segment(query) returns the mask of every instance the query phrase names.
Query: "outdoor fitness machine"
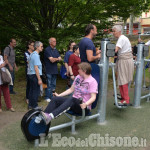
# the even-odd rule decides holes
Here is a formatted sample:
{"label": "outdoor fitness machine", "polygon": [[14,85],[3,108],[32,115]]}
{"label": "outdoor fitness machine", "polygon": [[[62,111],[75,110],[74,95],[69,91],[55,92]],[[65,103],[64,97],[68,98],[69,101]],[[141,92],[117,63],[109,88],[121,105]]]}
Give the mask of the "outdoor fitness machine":
{"label": "outdoor fitness machine", "polygon": [[100,66],[100,81],[99,96],[99,100],[98,100],[100,104],[99,106],[98,104],[98,110],[100,114],[100,116],[98,118],[98,123],[104,123],[105,121],[106,111],[107,95],[108,76],[109,66],[109,57],[114,57],[115,55],[115,44],[110,43],[110,40],[108,39],[102,39],[101,44],[101,57],[100,61],[98,65]]}
{"label": "outdoor fitness machine", "polygon": [[[139,108],[137,107],[141,107],[140,106],[141,99],[148,98],[150,97],[150,91],[149,94],[146,95],[141,97],[142,83],[143,77],[144,61],[144,57],[148,56],[149,52],[149,47],[144,44],[146,43],[140,42],[138,44],[137,60],[135,63],[136,67],[135,83],[134,96],[134,107]],[[148,59],[147,61],[149,61]]]}
{"label": "outdoor fitness machine", "polygon": [[50,122],[47,126],[44,122],[45,121],[41,121],[41,123],[39,124],[35,123],[35,119],[40,113],[42,111],[41,108],[36,108],[38,109],[33,109],[28,111],[23,117],[21,121],[21,128],[23,133],[25,137],[28,141],[32,141],[36,139],[39,139],[42,132],[43,133],[46,135],[48,134],[49,128],[51,123]]}
{"label": "outdoor fitness machine", "polygon": [[118,105],[118,101],[117,90],[116,85],[115,72],[115,65],[117,64],[113,63],[109,63],[109,65],[112,69],[113,83],[114,91],[114,95],[115,101],[114,106],[115,104],[117,108],[125,108],[128,107],[124,105],[122,106]]}

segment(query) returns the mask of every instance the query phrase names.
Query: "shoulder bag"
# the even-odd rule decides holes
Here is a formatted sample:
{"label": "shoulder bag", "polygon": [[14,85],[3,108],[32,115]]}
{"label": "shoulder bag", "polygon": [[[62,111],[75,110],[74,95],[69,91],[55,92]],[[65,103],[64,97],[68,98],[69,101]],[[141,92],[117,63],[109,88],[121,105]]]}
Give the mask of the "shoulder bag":
{"label": "shoulder bag", "polygon": [[1,79],[4,85],[5,84],[10,84],[11,80],[11,79],[7,72],[6,73],[6,68],[3,67],[3,70],[2,68],[0,69]]}

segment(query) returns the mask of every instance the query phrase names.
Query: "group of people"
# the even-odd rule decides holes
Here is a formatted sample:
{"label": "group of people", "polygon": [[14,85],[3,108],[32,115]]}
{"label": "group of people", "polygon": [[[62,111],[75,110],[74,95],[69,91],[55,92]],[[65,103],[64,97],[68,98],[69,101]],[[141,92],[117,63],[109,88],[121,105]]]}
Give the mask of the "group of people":
{"label": "group of people", "polygon": [[[26,101],[28,104],[28,109],[32,109],[38,107],[38,98],[40,94],[40,90],[43,84],[41,76],[42,76],[42,64],[39,53],[43,51],[43,43],[39,41],[33,42],[35,41],[29,41],[28,46],[28,50],[25,52],[24,59],[26,63],[26,76],[27,80],[26,93]],[[57,62],[61,60],[60,54],[56,48],[56,39],[53,37],[52,36],[49,40],[49,46],[45,49],[44,54],[44,62],[47,80],[47,87],[45,91],[45,100],[49,102],[50,102],[50,98],[52,97],[52,90],[54,90],[56,86],[56,80],[58,72],[57,63]]]}
{"label": "group of people", "polygon": [[[51,119],[52,119],[61,114],[65,111],[69,109],[77,110],[79,113],[82,109],[86,108],[88,112],[91,108],[91,104],[95,101],[98,90],[97,82],[91,75],[91,68],[90,63],[94,63],[101,58],[101,50],[97,50],[92,40],[97,34],[97,29],[95,25],[89,23],[85,30],[85,37],[80,41],[78,45],[74,42],[70,42],[68,50],[65,55],[64,61],[67,72],[66,73],[69,78],[70,76],[71,83],[71,87],[61,94],[53,93],[56,87],[56,81],[58,72],[57,63],[62,60],[58,50],[56,48],[56,38],[52,37],[48,39],[49,45],[44,51],[44,62],[46,70],[47,82],[47,87],[45,91],[45,100],[49,102],[48,106],[45,110],[41,115],[45,118],[47,124]],[[116,67],[118,74],[118,81],[121,97],[120,105],[129,104],[128,83],[132,81],[134,68],[133,61],[133,57],[132,53],[131,44],[129,40],[126,36],[122,35],[122,26],[116,25],[112,28],[114,37],[118,39],[116,46],[115,52],[118,52],[118,56],[117,60]],[[39,41],[29,41],[28,45],[28,49],[25,53],[26,69],[27,84],[26,93],[26,99],[28,104],[28,108],[31,109],[38,107],[38,103],[37,103],[40,91],[40,86],[42,85],[42,81],[41,77],[42,73],[42,65],[39,53],[43,51],[43,43]],[[72,92],[72,96],[67,99],[62,97],[71,94]],[[6,61],[9,54],[7,51],[7,57],[3,56]],[[79,103],[81,97],[83,100],[82,104]],[[14,64],[14,69],[17,66]],[[11,70],[11,67],[8,68]]]}
{"label": "group of people", "polygon": [[[89,24],[86,28],[85,33],[86,33],[84,38],[80,42],[78,45],[74,42],[70,42],[69,47],[69,49],[65,56],[64,60],[67,72],[66,72],[68,77],[70,77],[71,81],[71,85],[79,73],[78,70],[78,65],[82,62],[86,62],[90,63],[91,62],[95,62],[96,59],[100,59],[100,50],[96,51],[96,49],[93,43],[92,39],[96,36],[97,32],[97,29],[95,25]],[[34,42],[36,43],[30,42],[28,46],[29,47],[28,52],[25,53],[25,58],[27,69],[27,86],[26,97],[28,104],[28,108],[30,109],[38,107],[38,102],[37,104],[40,88],[42,84],[41,76],[42,74],[42,66],[39,53],[43,50],[43,44],[39,41]],[[58,72],[57,63],[62,60],[58,50],[56,48],[56,38],[52,37],[50,37],[48,43],[49,41],[49,45],[44,51],[44,64],[46,69],[47,83],[47,87],[45,91],[45,99],[48,103],[52,100],[53,96],[53,91],[55,91],[56,85],[56,81]],[[34,44],[34,51],[35,49],[34,53],[31,47],[32,44]],[[31,52],[29,55],[29,51]]]}
{"label": "group of people", "polygon": [[[82,62],[77,65],[78,69],[78,74],[75,78],[70,88],[63,92],[59,94],[58,95],[55,91],[54,96],[46,108],[44,112],[41,112],[41,113],[35,120],[36,123],[40,123],[40,122],[43,118],[46,124],[47,124],[53,119],[57,117],[68,110],[72,110],[78,114],[81,114],[81,110],[85,108],[86,115],[91,109],[91,105],[96,99],[96,95],[98,92],[98,85],[96,81],[91,75],[91,68],[90,63],[95,63],[95,61],[100,59],[101,55],[101,51],[96,49],[93,43],[92,39],[96,36],[97,32],[97,29],[95,25],[89,24],[86,28],[85,33],[85,37],[80,41],[79,45],[80,57],[81,61]],[[118,81],[121,97],[122,98],[120,102],[119,101],[119,105],[128,105],[130,100],[128,90],[128,85],[131,80],[132,82],[134,69],[132,50],[131,48],[131,44],[129,40],[126,36],[122,35],[122,26],[118,25],[117,25],[113,27],[113,35],[118,39],[115,50],[116,54],[118,51],[118,56],[116,66],[116,70],[118,73]],[[69,61],[65,63],[66,69],[68,74],[72,75],[71,71],[69,71],[69,66],[70,68]],[[66,56],[70,55],[68,60],[72,59],[73,54],[69,54],[72,52],[70,51],[69,50],[66,54],[65,59],[69,57]],[[63,97],[72,93],[74,94],[70,97],[66,98]],[[81,101],[80,99],[82,99],[82,103]]]}

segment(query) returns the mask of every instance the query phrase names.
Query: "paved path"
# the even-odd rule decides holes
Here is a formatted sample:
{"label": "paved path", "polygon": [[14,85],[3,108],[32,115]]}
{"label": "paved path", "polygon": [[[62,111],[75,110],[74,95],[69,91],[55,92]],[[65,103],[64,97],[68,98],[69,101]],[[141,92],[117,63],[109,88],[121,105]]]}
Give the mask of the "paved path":
{"label": "paved path", "polygon": [[[1,132],[11,124],[12,124],[22,119],[22,118],[25,113],[26,112],[16,112],[4,111],[0,113],[0,134],[1,136]],[[1,141],[0,142],[0,150],[7,150],[7,149],[3,147]]]}

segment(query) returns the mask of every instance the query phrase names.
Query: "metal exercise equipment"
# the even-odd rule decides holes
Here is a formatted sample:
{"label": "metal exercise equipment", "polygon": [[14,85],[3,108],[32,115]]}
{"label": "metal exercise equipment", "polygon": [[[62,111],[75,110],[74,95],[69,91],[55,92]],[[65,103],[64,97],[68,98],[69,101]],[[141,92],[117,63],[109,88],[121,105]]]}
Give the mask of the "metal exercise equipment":
{"label": "metal exercise equipment", "polygon": [[23,117],[21,121],[21,128],[23,133],[25,137],[28,141],[32,141],[36,139],[39,139],[40,138],[40,134],[42,133],[46,133],[44,134],[47,135],[49,130],[50,124],[51,124],[50,122],[47,126],[44,122],[45,121],[41,121],[41,123],[39,124],[35,123],[35,118],[39,115],[42,110],[39,108],[35,109],[33,109],[27,112]]}
{"label": "metal exercise equipment", "polygon": [[143,88],[146,89],[147,89],[146,85],[145,74],[146,69],[149,68],[150,64],[150,59],[144,59],[144,64],[143,69],[144,67],[143,78]]}
{"label": "metal exercise equipment", "polygon": [[145,69],[146,71],[145,66],[146,64],[144,60],[144,66],[143,70],[144,68],[143,77],[143,88],[146,88],[145,77]]}
{"label": "metal exercise equipment", "polygon": [[115,102],[115,106],[118,108],[125,108],[128,106],[119,106],[118,104],[117,91],[116,85],[115,72],[115,65],[117,64],[113,63],[109,63],[109,65],[112,69],[113,82],[114,94]]}
{"label": "metal exercise equipment", "polygon": [[[143,68],[144,70],[143,74],[143,78],[144,82],[143,80],[143,86],[144,90],[148,90],[149,93],[146,95],[141,97],[141,99],[147,98],[147,102],[149,102],[150,100],[150,86],[146,87],[145,78],[145,69],[146,71],[145,66],[144,64]],[[145,64],[147,63],[150,63],[150,59],[144,59]],[[147,65],[147,67],[148,67],[148,66]]]}
{"label": "metal exercise equipment", "polygon": [[107,95],[107,89],[108,79],[109,63],[109,57],[114,57],[115,55],[115,44],[111,44],[109,39],[103,39],[101,42],[101,57],[99,65],[100,67],[100,83],[101,81],[100,85],[99,94],[99,99],[100,105],[98,105],[98,110],[101,115],[98,118],[98,123],[104,123],[105,121],[106,115],[106,111]]}
{"label": "metal exercise equipment", "polygon": [[146,97],[150,97],[150,94],[146,95],[141,97],[142,84],[143,76],[143,71],[144,61],[144,57],[148,56],[149,51],[149,47],[144,44],[146,43],[140,42],[138,44],[137,60],[135,63],[136,67],[135,83],[134,96],[134,107],[138,107],[136,108],[140,107],[140,105],[141,99],[148,98]]}

